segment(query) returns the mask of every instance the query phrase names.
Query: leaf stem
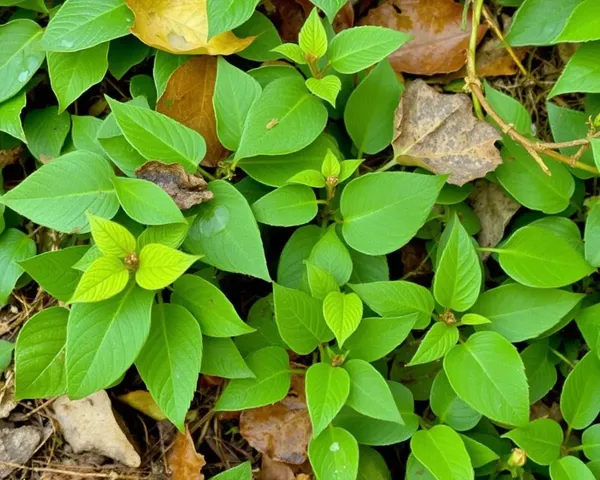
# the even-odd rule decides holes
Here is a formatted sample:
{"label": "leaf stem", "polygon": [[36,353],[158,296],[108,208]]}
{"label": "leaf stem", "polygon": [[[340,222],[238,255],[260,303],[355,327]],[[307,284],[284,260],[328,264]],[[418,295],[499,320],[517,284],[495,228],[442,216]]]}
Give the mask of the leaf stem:
{"label": "leaf stem", "polygon": [[505,249],[497,248],[479,247],[475,249],[480,252],[500,253],[504,252]]}
{"label": "leaf stem", "polygon": [[291,369],[288,371],[292,374],[294,374],[305,375],[307,370],[305,369]]}
{"label": "leaf stem", "polygon": [[[467,72],[469,78],[477,78],[476,69],[476,53],[478,34],[483,4],[483,0],[473,0],[472,13],[472,20],[470,40],[467,61]],[[472,91],[472,96],[475,113],[479,119],[484,120],[484,115],[480,103],[476,95]]]}
{"label": "leaf stem", "polygon": [[552,348],[549,348],[550,351],[569,366],[571,368],[575,368],[575,364],[567,358],[562,354],[556,350]]}
{"label": "leaf stem", "polygon": [[398,163],[395,158],[391,158],[393,159],[391,160],[376,170],[376,172],[384,172],[392,168],[397,165],[398,165]]}
{"label": "leaf stem", "polygon": [[207,179],[211,181],[217,180],[215,179],[217,178],[204,169],[202,167],[198,166],[197,169],[198,172]]}

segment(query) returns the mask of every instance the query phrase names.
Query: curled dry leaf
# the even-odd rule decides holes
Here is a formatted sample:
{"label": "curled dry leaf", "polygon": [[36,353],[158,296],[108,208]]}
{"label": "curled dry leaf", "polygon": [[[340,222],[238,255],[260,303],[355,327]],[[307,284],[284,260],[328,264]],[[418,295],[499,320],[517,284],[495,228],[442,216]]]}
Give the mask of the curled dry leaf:
{"label": "curled dry leaf", "polygon": [[253,41],[255,37],[240,39],[231,32],[224,32],[208,40],[208,27],[207,0],[125,0],[135,16],[135,22],[130,31],[146,44],[164,51],[176,54],[203,55],[229,55],[243,50]]}
{"label": "curled dry leaf", "polygon": [[416,80],[408,86],[397,112],[397,131],[393,146],[397,162],[403,165],[421,166],[437,174],[449,174],[448,183],[461,186],[470,181],[484,176],[495,169],[502,161],[499,153],[493,143],[501,138],[496,129],[487,123],[476,119],[472,113],[472,105],[470,100],[465,94],[441,94],[421,80]]}
{"label": "curled dry leaf", "polygon": [[[366,17],[361,20],[360,25],[373,25],[387,27],[413,35],[414,39],[405,44],[388,58],[395,71],[423,75],[454,72],[466,64],[471,27],[470,14],[466,31],[461,28],[463,6],[452,0],[386,0],[377,7],[370,10]],[[481,25],[478,30],[478,42],[482,39],[488,27]]]}
{"label": "curled dry leaf", "polygon": [[139,456],[121,429],[114,415],[109,397],[105,391],[102,390],[80,400],[71,401],[66,394],[53,401],[53,407],[63,435],[75,453],[86,452],[94,452],[116,460],[130,467],[139,467],[141,461]]}
{"label": "curled dry leaf", "polygon": [[309,474],[313,472],[308,461],[299,466],[295,465],[290,465],[273,460],[266,455],[263,455],[262,458],[260,472],[260,480],[311,480],[313,477]]}
{"label": "curled dry leaf", "polygon": [[16,429],[6,428],[0,428],[0,475],[0,479],[6,478],[14,469],[7,465],[3,465],[1,462],[6,462],[16,464],[23,464],[27,462],[35,452],[43,439],[43,435],[40,430],[32,426],[24,426]]}
{"label": "curled dry leaf", "polygon": [[227,156],[227,151],[221,144],[217,136],[216,121],[213,104],[213,100],[217,71],[217,58],[210,56],[198,56],[191,59],[178,68],[169,79],[164,93],[157,103],[157,111],[174,119],[201,134],[206,142],[206,155],[202,162],[202,165],[214,167]]}
{"label": "curled dry leaf", "polygon": [[[498,185],[485,180],[481,180],[476,183],[475,189],[470,196],[470,201],[474,211],[481,223],[481,229],[478,235],[478,242],[481,247],[495,247],[502,239],[504,235],[504,229],[514,215],[520,208],[520,204],[509,197]],[[486,252],[484,258],[490,255]]]}
{"label": "curled dry leaf", "polygon": [[181,165],[177,164],[168,165],[157,161],[151,161],[138,168],[135,173],[137,177],[154,183],[163,189],[175,202],[180,209],[184,210],[214,198],[213,192],[207,189],[208,184],[200,175],[187,173]]}
{"label": "curled dry leaf", "polygon": [[125,403],[131,407],[158,421],[164,420],[167,418],[158,406],[148,391],[138,390],[140,391],[133,391],[118,397],[118,400]]}
{"label": "curled dry leaf", "polygon": [[17,162],[21,157],[24,151],[23,146],[18,146],[13,148],[2,150],[0,150],[0,169]]}
{"label": "curled dry leaf", "polygon": [[167,459],[169,468],[171,472],[171,480],[204,480],[204,476],[201,472],[202,467],[206,464],[204,457],[196,452],[193,440],[187,428],[185,434],[179,432],[170,451]]}

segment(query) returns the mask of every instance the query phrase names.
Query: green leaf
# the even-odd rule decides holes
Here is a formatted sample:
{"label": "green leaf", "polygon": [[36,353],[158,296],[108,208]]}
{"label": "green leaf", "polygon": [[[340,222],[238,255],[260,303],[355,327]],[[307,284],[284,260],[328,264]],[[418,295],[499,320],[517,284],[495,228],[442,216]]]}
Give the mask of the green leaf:
{"label": "green leaf", "polygon": [[152,311],[152,319],[149,335],[135,362],[140,375],[160,409],[177,427],[180,431],[184,431],[185,416],[195,393],[202,360],[202,337],[200,329],[193,316],[184,308],[178,305],[166,304],[154,304]]}
{"label": "green leaf", "polygon": [[496,113],[507,123],[514,126],[515,130],[522,135],[529,136],[532,132],[532,121],[531,116],[525,107],[514,98],[491,87],[489,83],[485,82],[485,91],[486,99],[490,104]]}
{"label": "green leaf", "polygon": [[43,30],[36,22],[26,19],[18,19],[0,26],[0,42],[3,47],[0,53],[0,77],[2,81],[0,85],[0,103],[12,97],[22,89],[38,70],[45,58],[45,52],[39,48]]}
{"label": "green leaf", "polygon": [[317,225],[308,225],[298,228],[294,232],[284,247],[280,257],[277,273],[277,280],[279,284],[285,287],[296,289],[300,289],[303,285],[303,279],[306,271],[304,262],[308,259],[312,250],[321,237],[322,231]]}
{"label": "green leaf", "polygon": [[312,297],[323,300],[332,292],[339,292],[339,287],[337,282],[333,276],[322,269],[313,265],[309,262],[305,260],[306,268],[306,278],[308,285],[308,289]]}
{"label": "green leaf", "polygon": [[0,340],[0,374],[4,372],[8,367],[12,359],[12,353],[15,348],[15,344],[6,340]]}
{"label": "green leaf", "polygon": [[318,437],[327,427],[342,408],[348,397],[350,389],[350,379],[348,373],[343,369],[339,367],[335,367],[325,363],[315,363],[306,371],[306,398],[307,406],[313,428],[313,437]]}
{"label": "green leaf", "polygon": [[302,185],[288,185],[279,188],[265,195],[252,205],[253,212],[258,222],[275,226],[290,226],[301,225],[310,222],[316,215],[318,210],[316,197],[312,188]]}
{"label": "green leaf", "polygon": [[428,289],[414,283],[402,281],[382,281],[362,284],[351,284],[350,286],[372,310],[383,317],[390,317],[401,316],[414,313],[418,315],[414,328],[421,329],[425,328],[429,325],[434,307],[434,300]]}
{"label": "green leaf", "polygon": [[414,401],[411,391],[400,383],[388,381],[387,383],[392,393],[396,406],[402,417],[404,424],[379,420],[363,415],[348,407],[344,407],[334,420],[334,425],[348,430],[357,440],[362,445],[392,445],[409,439],[419,428],[419,417],[414,414]]}
{"label": "green leaf", "polygon": [[281,286],[273,283],[275,317],[281,337],[294,352],[303,355],[307,355],[313,351],[322,343],[330,341],[334,336],[328,327],[323,316],[322,307],[322,301],[311,297],[303,292]]}
{"label": "green leaf", "polygon": [[362,26],[345,30],[336,35],[329,45],[328,54],[329,60],[333,68],[341,73],[350,74],[356,73],[382,60],[413,37],[405,33],[386,28],[371,26]]}
{"label": "green leaf", "polygon": [[344,188],[340,203],[341,213],[344,219],[342,230],[346,242],[354,249],[369,255],[387,254],[400,248],[408,242],[424,224],[445,181],[445,177],[401,172],[384,172],[365,175],[353,180]]}
{"label": "green leaf", "polygon": [[587,428],[593,422],[600,412],[600,360],[595,352],[588,352],[568,375],[562,390],[560,400],[560,406],[562,414],[565,420],[570,427],[578,430]]}
{"label": "green leaf", "polygon": [[551,353],[549,349],[548,340],[541,340],[530,345],[521,352],[521,356],[525,369],[530,391],[530,405],[545,397],[552,388],[557,383],[557,375],[556,370]]}
{"label": "green leaf", "polygon": [[459,333],[458,328],[454,325],[449,325],[443,322],[438,321],[429,329],[423,338],[415,354],[408,365],[411,366],[431,362],[440,358],[447,354],[457,342],[459,338]]}
{"label": "green leaf", "polygon": [[325,187],[325,179],[321,172],[317,170],[306,170],[296,174],[289,179],[288,182],[293,184],[297,184],[304,185],[315,188],[321,188]]}
{"label": "green leaf", "polygon": [[328,273],[334,277],[340,286],[346,284],[350,277],[352,272],[352,260],[347,249],[336,233],[335,226],[331,226],[327,230],[317,242],[313,248],[309,256],[309,260],[312,264]]}
{"label": "green leaf", "polygon": [[220,142],[228,149],[234,151],[238,149],[248,113],[253,104],[259,97],[262,90],[260,84],[245,72],[230,64],[222,57],[218,58],[217,74],[213,99],[213,103],[217,126],[217,132]]}
{"label": "green leaf", "polygon": [[342,88],[341,81],[336,75],[327,75],[320,79],[314,78],[307,79],[305,83],[310,92],[320,98],[330,103],[334,109],[336,106],[336,99]]}
{"label": "green leaf", "polygon": [[102,81],[108,69],[108,59],[109,43],[101,43],[101,44],[75,52],[48,52],[47,57],[51,86],[59,102],[59,112],[63,111],[92,86]]}
{"label": "green leaf", "polygon": [[359,446],[359,463],[357,480],[391,480],[391,474],[383,457],[373,448],[365,446]]}
{"label": "green leaf", "polygon": [[384,357],[391,352],[405,340],[413,327],[417,319],[417,314],[412,313],[407,315],[394,317],[372,318],[363,318],[354,333],[349,337],[345,343],[345,349],[349,351],[350,357],[361,359],[367,362],[373,362]]}
{"label": "green leaf", "polygon": [[71,133],[73,144],[76,150],[86,150],[97,154],[101,156],[105,156],[105,153],[97,138],[98,132],[103,124],[103,120],[90,116],[74,116],[71,117],[72,127]]}
{"label": "green leaf", "polygon": [[481,414],[472,408],[457,396],[456,392],[452,388],[446,375],[444,370],[440,370],[436,376],[432,385],[430,399],[431,410],[439,417],[439,421],[446,424],[457,431],[466,431],[471,429],[477,425],[481,419]]}
{"label": "green leaf", "polygon": [[499,333],[512,342],[518,342],[536,337],[559,323],[582,299],[583,295],[555,289],[538,289],[511,283],[484,292],[479,298],[471,311],[488,319],[492,322],[477,326],[477,330],[490,330]]}
{"label": "green leaf", "polygon": [[595,269],[587,263],[582,253],[575,250],[567,241],[546,229],[536,226],[527,226],[519,229],[508,240],[500,251],[499,258],[501,267],[513,279],[526,286],[542,288],[556,288],[569,285],[592,273]]}
{"label": "green leaf", "polygon": [[115,222],[91,214],[87,214],[93,239],[95,243],[102,253],[107,256],[112,256],[120,258],[124,258],[134,252],[136,247],[136,239],[126,228]]}
{"label": "green leaf", "polygon": [[252,480],[252,464],[249,462],[245,462],[235,467],[230,469],[212,477],[215,480]]}
{"label": "green leaf", "polygon": [[94,261],[82,276],[69,303],[78,303],[97,302],[108,299],[116,295],[125,289],[129,279],[129,272],[121,259],[113,256],[103,256]]}
{"label": "green leaf", "polygon": [[460,312],[468,310],[476,301],[481,290],[482,276],[479,258],[472,240],[456,216],[453,216],[452,221],[446,225],[450,232],[438,262],[434,279],[433,289],[436,300],[444,307]]}
{"label": "green leaf", "polygon": [[[259,155],[283,155],[296,152],[311,144],[324,130],[328,116],[326,107],[306,89],[303,80],[280,79],[273,82],[266,86],[258,100],[250,108],[247,119],[236,155],[236,160]],[[296,132],[292,137],[288,132]]]}
{"label": "green leaf", "polygon": [[149,227],[137,238],[137,247],[138,251],[142,249],[146,245],[154,243],[162,244],[175,249],[179,248],[185,239],[186,236],[189,229],[189,224],[185,223],[177,223],[171,224]]}
{"label": "green leaf", "polygon": [[406,467],[406,480],[437,480],[415,457],[412,453],[409,455]]}
{"label": "green leaf", "polygon": [[585,464],[578,458],[571,456],[567,456],[555,461],[550,466],[550,474],[551,480],[594,480],[595,476]]}
{"label": "green leaf", "polygon": [[582,45],[572,56],[548,95],[548,99],[567,93],[579,92],[600,93],[600,81],[597,76],[600,71],[598,64],[600,56],[600,42],[592,42]]}
{"label": "green leaf", "polygon": [[334,19],[339,10],[346,4],[346,0],[310,0],[314,4],[325,13],[330,23],[334,24]]}
{"label": "green leaf", "polygon": [[292,43],[285,43],[280,45],[279,45],[272,49],[273,52],[280,53],[297,64],[302,65],[307,64],[307,61],[305,57],[305,53],[299,45]]}
{"label": "green leaf", "polygon": [[242,355],[246,356],[251,353],[264,347],[271,346],[279,346],[286,349],[287,345],[282,339],[279,333],[275,319],[275,315],[272,295],[257,300],[251,307],[247,319],[247,324],[256,330],[255,332],[241,336],[235,338],[235,342]]}
{"label": "green leaf", "polygon": [[53,397],[66,393],[67,381],[65,367],[65,346],[67,334],[67,323],[69,312],[66,308],[52,307],[38,313],[28,320],[19,333],[15,353],[15,369],[16,373],[15,394],[15,400]]}
{"label": "green leaf", "polygon": [[[2,197],[2,203],[36,223],[66,233],[89,231],[86,211],[107,218],[113,217],[118,209],[118,202],[111,179],[115,176],[108,163],[101,157],[89,152],[73,152],[56,159],[37,170],[16,187]],[[76,177],[76,182],[72,181]]]}
{"label": "green leaf", "polygon": [[596,203],[589,212],[585,224],[585,233],[584,237],[585,245],[585,258],[593,267],[600,267],[600,204]]}
{"label": "green leaf", "polygon": [[177,69],[191,58],[191,56],[185,55],[177,55],[159,50],[158,49],[154,61],[153,72],[153,76],[156,88],[158,98],[161,97],[166,89],[169,79]]}
{"label": "green leaf", "polygon": [[259,0],[207,0],[206,4],[207,9],[209,32],[209,39],[221,33],[231,30],[247,21],[253,14]]}
{"label": "green leaf", "polygon": [[586,429],[583,433],[581,439],[584,455],[590,460],[600,460],[600,424],[595,424]]}
{"label": "green leaf", "polygon": [[561,426],[554,420],[547,418],[542,418],[533,421],[528,424],[513,430],[512,430],[501,437],[511,439],[517,446],[524,450],[528,458],[530,458],[539,465],[550,465],[553,461],[558,460],[561,456],[561,447],[563,440],[563,432]]}
{"label": "green leaf", "polygon": [[214,194],[214,199],[198,206],[196,211],[197,215],[191,227],[184,245],[187,250],[194,254],[204,255],[203,262],[225,271],[247,274],[270,282],[270,279],[259,230],[250,207],[242,194],[229,183],[222,180],[210,182],[209,188]]}
{"label": "green leaf", "polygon": [[229,379],[240,378],[253,378],[254,374],[247,365],[233,341],[229,338],[218,338],[203,336],[203,355],[201,369],[201,374],[216,376]]}
{"label": "green leaf", "polygon": [[159,290],[164,288],[177,280],[180,276],[184,274],[193,263],[200,258],[199,256],[189,255],[162,244],[149,244],[142,248],[139,257],[139,265],[135,276],[137,284],[143,288],[149,290]]}
{"label": "green leaf", "polygon": [[351,384],[350,391],[346,404],[361,414],[377,419],[402,424],[405,424],[399,412],[389,387],[379,372],[371,364],[359,359],[353,359],[345,363],[343,367],[349,374]]}
{"label": "green leaf", "polygon": [[334,427],[326,430],[320,435],[312,439],[309,445],[308,450],[309,459],[315,473],[317,480],[327,480],[331,479],[340,480],[355,480],[358,474],[359,452],[357,440],[350,433],[343,429]]}
{"label": "green leaf", "polygon": [[336,177],[340,174],[341,168],[341,163],[333,152],[329,148],[321,165],[321,172],[324,177]]}
{"label": "green leaf", "polygon": [[147,102],[151,109],[155,108],[157,101],[157,94],[155,85],[152,78],[148,75],[142,74],[131,77],[130,82],[130,93],[133,99],[140,98],[144,98]]}
{"label": "green leaf", "polygon": [[559,213],[568,207],[570,199],[573,194],[575,187],[574,179],[566,166],[542,155],[543,159],[551,173],[551,177],[543,172],[533,157],[522,147],[511,140],[505,138],[503,142],[505,146],[501,151],[503,163],[498,166],[495,171],[496,176],[502,187],[520,203],[529,209],[542,211],[547,214]]}
{"label": "green leaf", "polygon": [[31,238],[20,231],[15,229],[6,229],[0,236],[0,306],[5,306],[18,280],[24,271],[19,262],[36,254],[36,244]]}
{"label": "green leaf", "polygon": [[243,58],[259,62],[273,61],[282,58],[277,53],[271,52],[275,47],[281,44],[281,40],[278,31],[268,17],[256,10],[248,21],[233,30],[238,38],[245,38],[251,36],[257,37],[249,46],[242,51],[236,54]]}
{"label": "green leaf", "polygon": [[[525,0],[515,16],[506,39],[512,46],[545,45],[549,45],[555,42],[556,38],[563,29],[570,15],[582,0],[565,0],[553,6],[556,8],[549,9],[545,0]],[[533,24],[537,28],[530,28]]]}
{"label": "green leaf", "polygon": [[344,122],[347,130],[358,150],[360,158],[362,153],[373,154],[380,152],[391,144],[395,133],[395,112],[398,107],[403,89],[397,78],[396,74],[388,61],[384,60],[380,62],[354,90],[348,99],[344,112]]}
{"label": "green leaf", "polygon": [[463,434],[459,434],[469,455],[473,468],[477,468],[499,459],[499,455],[487,446]]}
{"label": "green leaf", "polygon": [[99,303],[89,304],[76,304],[72,307],[67,326],[66,364],[69,396],[74,399],[82,398],[111,385],[132,365],[148,336],[151,323],[151,311],[154,293],[140,288],[131,283],[124,291],[117,296]]}
{"label": "green leaf", "polygon": [[21,120],[21,113],[26,104],[27,97],[25,91],[22,92],[8,100],[0,104],[0,132],[4,132],[24,142],[26,141],[26,139]]}
{"label": "green leaf", "polygon": [[194,173],[198,165],[205,155],[206,151],[206,143],[199,133],[160,113],[130,104],[121,103],[107,97],[108,102],[118,124],[128,142],[143,156],[150,161],[159,158],[161,162],[168,164],[180,163],[189,173]]}
{"label": "green leaf", "polygon": [[171,197],[157,185],[151,182],[145,180],[121,177],[115,177],[113,180],[114,187],[120,204],[129,217],[142,224],[149,225],[161,225],[175,223],[185,223],[185,220],[181,212]]}
{"label": "green leaf", "polygon": [[556,40],[559,42],[586,42],[600,39],[598,31],[598,17],[600,14],[600,9],[598,4],[592,0],[583,0],[572,12],[564,28]]}
{"label": "green leaf", "polygon": [[414,434],[410,443],[412,453],[437,480],[474,480],[474,473],[470,458],[461,437],[449,427],[444,425],[437,425],[428,430],[422,430]]}
{"label": "green leaf", "polygon": [[319,16],[318,10],[313,8],[301,29],[299,33],[298,40],[299,46],[305,54],[307,59],[317,60],[326,54],[328,42],[327,35]]}
{"label": "green leaf", "polygon": [[353,271],[350,280],[351,283],[369,283],[374,282],[389,281],[390,276],[387,258],[385,255],[375,256],[366,255],[350,248],[349,249],[353,264]]}
{"label": "green leaf", "polygon": [[82,257],[80,260],[75,263],[72,267],[73,268],[79,271],[84,272],[88,269],[95,260],[103,256],[102,252],[99,249],[96,245],[92,245]]}
{"label": "green leaf", "polygon": [[[523,364],[516,349],[506,339],[494,332],[479,332],[471,336],[465,343],[456,346],[444,357],[444,370],[453,389],[462,400],[477,411],[491,419],[507,425],[522,426],[528,423],[529,415],[529,392]],[[465,371],[469,372],[468,376],[463,375]]]}
{"label": "green leaf", "polygon": [[88,246],[76,246],[54,251],[46,252],[19,262],[21,266],[44,290],[57,299],[61,301],[66,302],[72,297],[81,276],[80,272],[72,268],[84,255],[88,250]]}
{"label": "green leaf", "polygon": [[353,293],[347,294],[336,292],[329,293],[323,302],[323,315],[327,324],[334,334],[340,348],[341,348],[346,340],[352,335],[359,325],[362,318],[363,308],[363,304],[357,294]]}
{"label": "green leaf", "polygon": [[29,150],[36,159],[45,161],[42,163],[47,163],[60,155],[71,126],[71,120],[69,112],[58,113],[58,108],[54,106],[38,110],[33,110],[28,113],[24,121],[24,129],[27,141],[27,145]]}
{"label": "green leaf", "polygon": [[52,18],[47,27],[43,39],[43,46],[47,51],[62,52],[73,52],[92,47],[104,42],[127,35],[134,22],[134,16],[127,6],[124,0],[67,0]]}
{"label": "green leaf", "polygon": [[131,68],[144,61],[150,51],[150,47],[142,42],[132,35],[117,39],[110,42],[110,46],[108,54],[108,68],[110,72],[117,80],[121,80],[124,76]]}
{"label": "green leaf", "polygon": [[473,313],[468,313],[461,317],[460,322],[464,325],[473,325],[471,326],[487,324],[492,323],[489,319],[481,315]]}
{"label": "green leaf", "polygon": [[245,360],[248,366],[254,374],[256,378],[238,379],[231,380],[221,395],[214,408],[215,411],[236,411],[259,407],[277,402],[285,397],[290,387],[289,357],[282,347],[266,347],[250,354]]}
{"label": "green leaf", "polygon": [[204,335],[215,337],[230,337],[250,333],[255,330],[243,322],[228,299],[216,286],[199,276],[186,274],[176,281],[173,288],[172,302],[182,305],[192,313],[198,322]]}

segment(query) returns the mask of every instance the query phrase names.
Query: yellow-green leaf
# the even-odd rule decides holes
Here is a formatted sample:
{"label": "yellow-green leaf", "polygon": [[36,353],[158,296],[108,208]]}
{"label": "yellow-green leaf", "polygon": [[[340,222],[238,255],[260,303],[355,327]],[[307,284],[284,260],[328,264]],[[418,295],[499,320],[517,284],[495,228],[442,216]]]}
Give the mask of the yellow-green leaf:
{"label": "yellow-green leaf", "polygon": [[127,284],[129,277],[129,273],[124,263],[120,259],[115,256],[103,256],[94,261],[88,269],[84,273],[69,303],[77,303],[98,302],[109,298],[121,292]]}
{"label": "yellow-green leaf", "polygon": [[97,246],[104,255],[124,258],[136,250],[136,239],[126,228],[115,222],[88,213],[88,218],[90,225],[92,236]]}
{"label": "yellow-green leaf", "polygon": [[139,265],[136,275],[136,281],[142,288],[150,290],[158,290],[163,288],[177,280],[200,256],[189,255],[162,244],[148,244],[141,250],[139,258]]}

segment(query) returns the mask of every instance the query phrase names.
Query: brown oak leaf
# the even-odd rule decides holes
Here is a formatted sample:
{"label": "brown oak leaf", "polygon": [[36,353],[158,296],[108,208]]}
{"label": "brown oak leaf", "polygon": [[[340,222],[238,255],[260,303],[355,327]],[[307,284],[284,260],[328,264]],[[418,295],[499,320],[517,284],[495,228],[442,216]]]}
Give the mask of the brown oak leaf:
{"label": "brown oak leaf", "polygon": [[[463,6],[452,0],[386,0],[377,7],[369,11],[366,17],[361,20],[360,25],[373,25],[386,27],[411,34],[414,38],[391,55],[389,59],[395,71],[423,75],[454,72],[464,66],[466,62],[471,29],[471,14],[468,15],[467,29],[463,30],[462,25]],[[478,27],[478,42],[482,39],[487,29],[483,24]]]}
{"label": "brown oak leaf", "polygon": [[473,117],[471,100],[465,94],[441,94],[421,80],[415,80],[407,88],[397,112],[397,129],[393,147],[397,162],[403,165],[423,167],[437,174],[449,174],[448,183],[461,186],[470,181],[484,176],[495,169],[502,161],[494,142],[501,138],[496,129],[489,124]]}
{"label": "brown oak leaf", "polygon": [[204,480],[204,476],[201,472],[202,467],[206,464],[204,457],[196,452],[194,442],[187,428],[185,434],[178,432],[177,436],[167,458],[168,465],[171,472],[171,480]]}
{"label": "brown oak leaf", "polygon": [[177,164],[172,164],[168,165],[157,161],[151,161],[138,168],[135,172],[137,177],[154,183],[163,189],[175,202],[180,209],[184,210],[212,199],[214,195],[212,191],[208,190],[208,185],[201,175],[187,173],[181,165]]}

